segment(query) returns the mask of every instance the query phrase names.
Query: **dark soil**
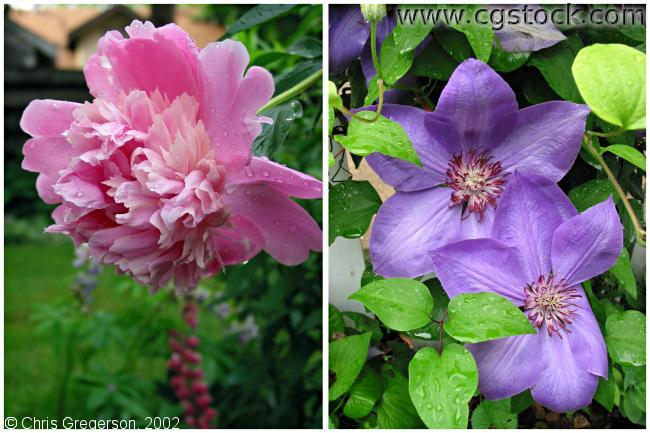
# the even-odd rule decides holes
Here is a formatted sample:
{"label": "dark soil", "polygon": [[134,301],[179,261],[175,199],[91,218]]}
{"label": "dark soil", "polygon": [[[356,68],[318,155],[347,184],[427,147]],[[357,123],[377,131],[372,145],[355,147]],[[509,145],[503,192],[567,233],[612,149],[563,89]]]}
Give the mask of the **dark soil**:
{"label": "dark soil", "polygon": [[519,414],[519,428],[538,428],[542,429],[563,428],[573,428],[577,429],[586,428],[619,429],[641,429],[645,427],[632,423],[623,416],[616,407],[611,413],[597,403],[590,405],[590,413],[579,411],[572,414],[560,414],[547,410],[542,406],[534,402],[532,406]]}

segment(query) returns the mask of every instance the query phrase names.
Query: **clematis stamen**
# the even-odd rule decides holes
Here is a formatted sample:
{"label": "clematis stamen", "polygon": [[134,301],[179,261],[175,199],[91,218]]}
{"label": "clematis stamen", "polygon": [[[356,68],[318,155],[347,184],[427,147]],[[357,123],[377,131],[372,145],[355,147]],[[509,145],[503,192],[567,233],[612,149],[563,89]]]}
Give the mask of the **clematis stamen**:
{"label": "clematis stamen", "polygon": [[524,309],[529,319],[535,327],[540,328],[545,324],[549,336],[556,334],[561,338],[560,330],[569,333],[570,331],[566,325],[571,325],[577,316],[578,305],[573,301],[581,297],[575,289],[566,287],[566,282],[564,279],[558,280],[552,273],[547,276],[540,276],[537,281],[526,286],[524,290],[526,294],[526,300],[524,304]]}
{"label": "clematis stamen", "polygon": [[483,213],[489,204],[496,208],[496,200],[503,190],[505,178],[500,161],[492,161],[492,157],[488,156],[485,152],[478,152],[471,150],[464,155],[462,151],[449,161],[446,174],[447,178],[446,182],[454,191],[451,196],[450,207],[466,201],[468,214],[474,212],[479,213],[479,220],[483,219]]}

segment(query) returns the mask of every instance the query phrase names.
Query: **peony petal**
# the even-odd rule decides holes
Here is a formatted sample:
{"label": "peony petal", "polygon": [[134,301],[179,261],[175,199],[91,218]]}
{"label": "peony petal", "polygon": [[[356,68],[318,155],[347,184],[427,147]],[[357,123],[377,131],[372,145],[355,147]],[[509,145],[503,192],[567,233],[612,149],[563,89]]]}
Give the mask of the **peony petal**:
{"label": "peony petal", "polygon": [[53,186],[56,182],[56,178],[54,178],[45,174],[41,173],[37,178],[36,185],[37,191],[42,200],[46,203],[51,204],[57,204],[62,202],[63,200],[61,196],[54,191]]}
{"label": "peony petal", "polygon": [[506,136],[516,119],[518,107],[514,92],[506,82],[493,70],[486,64],[474,59],[468,59],[459,65],[453,73],[441,94],[435,112],[435,117],[442,125],[447,124],[458,134],[458,143],[451,143],[459,150],[481,149],[487,151]]}
{"label": "peony petal", "polygon": [[[393,104],[384,104],[381,114],[385,117],[400,124],[406,132],[425,169],[432,174],[438,183],[444,182],[449,161],[453,155],[449,153],[448,148],[442,144],[430,133],[430,129],[425,124],[428,118],[433,114],[416,107],[404,106]],[[375,111],[377,106],[369,106],[354,111],[359,111],[368,110]]]}
{"label": "peony petal", "polygon": [[424,169],[410,162],[375,152],[369,155],[365,158],[370,166],[380,177],[385,182],[399,191],[407,192],[416,191],[433,187],[445,181]]}
{"label": "peony petal", "polygon": [[566,221],[555,230],[552,240],[552,249],[550,257],[553,264],[553,272],[567,280],[567,284],[574,285],[601,274],[606,271],[615,263],[621,252],[623,243],[623,229],[612,197],[594,206]]}
{"label": "peony petal", "polygon": [[536,334],[526,334],[494,340],[476,344],[469,344],[465,347],[471,352],[477,364],[479,375],[479,390],[488,400],[497,400],[513,396],[528,389],[533,387],[537,380],[540,369],[540,340]]}
{"label": "peony petal", "polygon": [[373,223],[370,241],[370,253],[375,272],[386,277],[416,277],[433,271],[433,264],[427,252],[456,239],[460,236],[460,207],[449,208],[450,188],[433,188],[414,192],[397,192],[381,206]]}
{"label": "peony petal", "polygon": [[79,152],[73,148],[65,138],[61,137],[40,137],[29,139],[25,144],[23,148],[23,153],[25,157],[21,165],[24,170],[43,173],[53,178],[58,178],[59,171],[68,167],[73,159],[79,155]]}
{"label": "peony petal", "polygon": [[20,121],[20,126],[22,130],[33,137],[46,136],[59,136],[69,129],[71,124],[74,120],[72,112],[77,108],[82,106],[82,104],[64,101],[48,100],[32,100],[24,111]]}
{"label": "peony petal", "polygon": [[229,185],[252,184],[264,184],[283,194],[299,198],[308,199],[318,198],[322,197],[322,182],[318,179],[269,160],[268,158],[260,157],[253,157],[250,164],[241,171],[233,175],[233,177],[228,179]]}
{"label": "peony petal", "polygon": [[308,258],[310,250],[320,251],[322,247],[322,234],[320,228],[306,211],[288,197],[263,184],[261,185],[240,185],[234,192],[224,195],[224,201],[229,207],[233,215],[238,215],[251,222],[262,234],[264,238],[264,250],[281,263],[288,265],[295,265],[303,262]]}
{"label": "peony petal", "polygon": [[233,215],[229,220],[229,226],[218,227],[210,231],[215,252],[223,265],[231,265],[238,264],[250,259],[259,253],[262,249],[265,242],[263,236],[253,223],[238,215]]}
{"label": "peony petal", "polygon": [[188,38],[180,39],[181,30],[172,25],[155,29],[152,24],[135,21],[126,29],[131,38],[125,39],[117,32],[108,32],[98,43],[98,51],[89,60],[83,70],[91,92],[95,97],[105,99],[112,102],[118,102],[121,93],[127,94],[132,90],[141,90],[151,94],[157,89],[171,101],[184,92],[200,100],[201,94],[201,84],[199,80],[196,57],[198,52]]}
{"label": "peony petal", "polygon": [[535,352],[541,359],[541,370],[536,384],[532,389],[532,395],[535,401],[556,412],[568,412],[577,410],[590,404],[597,388],[599,377],[583,369],[576,361],[568,337],[560,338],[556,335],[550,336],[545,332],[538,332],[537,337],[540,341],[539,349]]}
{"label": "peony petal", "polygon": [[552,101],[523,109],[519,112],[516,123],[508,136],[491,151],[495,159],[501,161],[503,167],[506,172],[518,171],[522,174],[536,174],[557,183],[566,174],[573,164],[581,148],[581,142],[585,129],[586,118],[590,110],[585,106],[564,101]]}
{"label": "peony petal", "polygon": [[570,201],[556,184],[548,180],[514,173],[510,176],[503,194],[498,203],[492,237],[515,247],[523,265],[523,271],[527,278],[528,283],[535,281],[539,276],[548,274],[551,270],[551,240],[556,229],[564,221],[577,213]]}
{"label": "peony petal", "polygon": [[434,271],[441,282],[444,289],[450,298],[465,293],[493,292],[507,298],[517,306],[522,306],[525,300],[524,290],[527,280],[522,268],[523,264],[517,254],[515,249],[495,240],[489,239],[475,239],[451,243],[435,250],[430,253],[432,259]]}
{"label": "peony petal", "polygon": [[257,67],[251,67],[244,78],[244,72],[249,61],[249,55],[244,45],[238,41],[227,40],[223,42],[212,43],[202,50],[199,57],[205,86],[201,117],[205,120],[215,154],[215,158],[223,164],[238,169],[247,164],[251,156],[251,145],[254,139],[261,131],[261,119],[255,114],[272,96],[274,89],[273,79],[267,70]]}
{"label": "peony petal", "polygon": [[349,64],[355,59],[360,57],[363,48],[370,35],[370,27],[363,17],[359,5],[332,5],[329,9],[329,67],[331,72],[345,72]]}

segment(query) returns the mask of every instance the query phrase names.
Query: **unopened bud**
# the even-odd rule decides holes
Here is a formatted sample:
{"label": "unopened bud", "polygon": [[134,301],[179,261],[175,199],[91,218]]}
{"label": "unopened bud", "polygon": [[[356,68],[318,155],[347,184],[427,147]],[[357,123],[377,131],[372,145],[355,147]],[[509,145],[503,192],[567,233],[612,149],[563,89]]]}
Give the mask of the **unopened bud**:
{"label": "unopened bud", "polygon": [[387,15],[386,8],[386,4],[361,4],[361,11],[363,16],[366,21],[373,22],[378,22],[382,20]]}

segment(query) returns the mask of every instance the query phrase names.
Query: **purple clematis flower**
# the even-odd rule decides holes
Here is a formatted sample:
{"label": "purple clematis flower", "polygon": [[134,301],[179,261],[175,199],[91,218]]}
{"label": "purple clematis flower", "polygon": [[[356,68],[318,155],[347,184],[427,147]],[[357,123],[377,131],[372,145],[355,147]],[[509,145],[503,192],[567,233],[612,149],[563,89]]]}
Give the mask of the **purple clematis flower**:
{"label": "purple clematis flower", "polygon": [[416,108],[390,104],[385,104],[381,114],[401,125],[409,135],[423,167],[375,152],[365,158],[382,180],[397,190],[381,207],[374,221],[370,243],[370,253],[375,272],[386,277],[415,277],[433,271],[433,266],[426,252],[448,243],[464,239],[486,237],[491,232],[495,212],[510,174],[516,170],[525,175],[535,175],[557,182],[565,175],[577,157],[589,110],[586,106],[563,101],[552,101],[519,110],[515,95],[506,82],[486,64],[470,58],[458,66],[442,93],[434,113]]}
{"label": "purple clematis flower", "polygon": [[[497,13],[497,18],[500,14],[503,24],[503,28],[495,31],[495,35],[499,42],[500,48],[506,51],[513,52],[527,52],[536,51],[553,46],[567,37],[557,29],[550,18],[550,14],[537,5],[510,5],[506,7],[500,5],[488,7],[489,13],[492,14]],[[518,17],[521,22],[516,24],[514,19],[510,20],[505,18],[506,17]],[[535,17],[542,23],[535,22]]]}
{"label": "purple clematis flower", "polygon": [[579,214],[557,185],[547,179],[513,173],[497,209],[491,239],[464,240],[444,246],[430,253],[436,274],[448,295],[453,297],[461,293],[493,292],[505,297],[518,307],[522,307],[538,333],[522,335],[467,345],[478,365],[480,391],[490,400],[506,398],[530,388],[535,400],[552,410],[560,412],[574,411],[590,403],[597,388],[599,377],[607,377],[607,351],[603,337],[580,283],[605,272],[615,263],[622,249],[623,231],[612,197]]}

